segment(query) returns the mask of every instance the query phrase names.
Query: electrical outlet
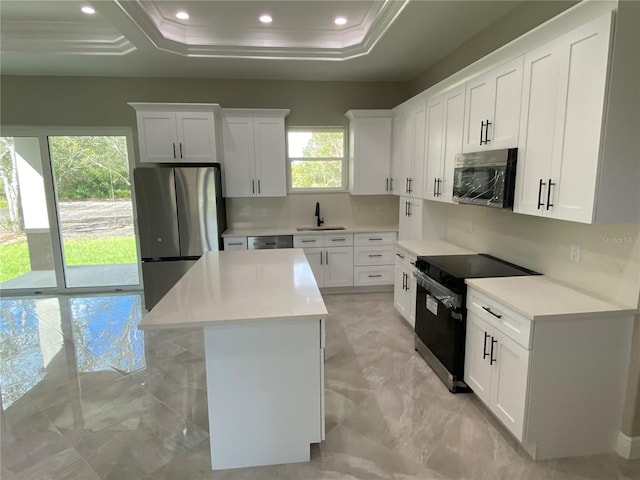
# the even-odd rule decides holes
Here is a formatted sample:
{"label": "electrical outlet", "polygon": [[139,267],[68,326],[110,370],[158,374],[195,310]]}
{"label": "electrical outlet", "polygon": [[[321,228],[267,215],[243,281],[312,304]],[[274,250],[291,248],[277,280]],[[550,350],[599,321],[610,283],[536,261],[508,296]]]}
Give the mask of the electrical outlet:
{"label": "electrical outlet", "polygon": [[580,255],[581,249],[580,245],[573,244],[575,245],[571,245],[570,252],[570,261],[577,263],[581,262],[580,261]]}
{"label": "electrical outlet", "polygon": [[467,232],[471,232],[470,233],[474,231],[474,221],[473,219],[469,219],[467,223]]}
{"label": "electrical outlet", "polygon": [[266,217],[267,215],[267,209],[265,208],[261,208],[261,215],[262,217]]}

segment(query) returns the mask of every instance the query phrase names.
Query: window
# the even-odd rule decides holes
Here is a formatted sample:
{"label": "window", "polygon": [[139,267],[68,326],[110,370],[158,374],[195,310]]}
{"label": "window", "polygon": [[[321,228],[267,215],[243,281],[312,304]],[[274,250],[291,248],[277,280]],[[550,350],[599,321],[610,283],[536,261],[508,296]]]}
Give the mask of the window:
{"label": "window", "polygon": [[344,191],[346,187],[345,146],[345,129],[338,127],[333,128],[288,128],[288,148],[290,191],[295,192],[326,190],[335,190]]}

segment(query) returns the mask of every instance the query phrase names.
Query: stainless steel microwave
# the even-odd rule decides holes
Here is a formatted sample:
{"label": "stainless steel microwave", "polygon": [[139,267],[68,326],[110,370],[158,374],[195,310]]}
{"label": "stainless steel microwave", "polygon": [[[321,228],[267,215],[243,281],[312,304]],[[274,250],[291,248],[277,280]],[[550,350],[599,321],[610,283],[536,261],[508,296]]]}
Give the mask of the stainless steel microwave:
{"label": "stainless steel microwave", "polygon": [[517,148],[477,152],[457,155],[455,161],[453,187],[453,199],[458,202],[507,209],[513,209],[517,153]]}

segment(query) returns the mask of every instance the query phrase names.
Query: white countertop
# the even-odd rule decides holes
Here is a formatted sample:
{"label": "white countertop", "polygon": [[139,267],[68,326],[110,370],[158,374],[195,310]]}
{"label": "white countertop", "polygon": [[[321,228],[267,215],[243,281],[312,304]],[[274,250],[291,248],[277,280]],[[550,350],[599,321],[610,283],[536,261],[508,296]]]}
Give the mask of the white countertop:
{"label": "white countertop", "polygon": [[263,250],[206,252],[197,262],[141,321],[139,329],[187,327],[200,327],[228,322],[268,320],[278,318],[326,318],[327,311],[308,262],[302,249],[273,249]]}
{"label": "white countertop", "polygon": [[397,241],[396,245],[401,248],[416,256],[431,255],[450,255],[475,254],[476,252],[463,248],[448,242],[439,240],[435,241],[409,240],[405,240],[401,241]]}
{"label": "white countertop", "polygon": [[[236,228],[228,229],[223,232],[222,237],[251,236],[293,235],[316,235],[350,233],[398,232],[398,225],[370,225],[356,226],[342,225],[346,229],[336,230],[316,230],[298,231],[297,227],[305,227],[302,225],[297,226],[291,226],[267,228],[252,228],[240,229]],[[311,224],[309,228],[313,227]]]}
{"label": "white countertop", "polygon": [[603,314],[634,314],[637,310],[624,308],[593,297],[556,282],[545,276],[523,276],[519,277],[500,277],[465,279],[466,284],[484,294],[491,297],[505,306],[533,321],[565,318],[570,317],[590,317]]}

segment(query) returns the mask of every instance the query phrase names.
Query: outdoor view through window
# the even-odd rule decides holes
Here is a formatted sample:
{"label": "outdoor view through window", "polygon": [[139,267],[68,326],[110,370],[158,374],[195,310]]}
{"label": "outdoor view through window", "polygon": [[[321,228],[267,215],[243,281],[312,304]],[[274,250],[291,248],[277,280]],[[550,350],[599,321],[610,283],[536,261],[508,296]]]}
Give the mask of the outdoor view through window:
{"label": "outdoor view through window", "polygon": [[345,131],[341,128],[293,128],[288,130],[288,155],[290,168],[291,190],[297,191],[324,189],[340,190],[344,188]]}

